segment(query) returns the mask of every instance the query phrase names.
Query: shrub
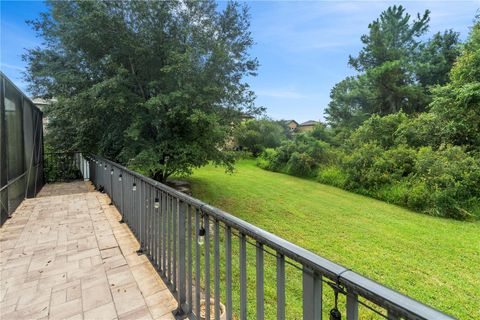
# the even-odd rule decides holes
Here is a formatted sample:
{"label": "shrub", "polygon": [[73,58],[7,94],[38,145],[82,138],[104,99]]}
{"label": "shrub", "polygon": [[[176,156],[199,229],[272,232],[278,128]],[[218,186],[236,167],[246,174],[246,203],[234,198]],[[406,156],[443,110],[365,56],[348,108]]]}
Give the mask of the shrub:
{"label": "shrub", "polygon": [[315,165],[315,161],[312,157],[305,153],[294,152],[287,163],[288,173],[294,175],[298,176],[307,177],[312,176],[314,169]]}
{"label": "shrub", "polygon": [[382,157],[384,150],[376,144],[364,144],[363,146],[354,150],[351,154],[347,156],[342,164],[342,167],[347,176],[346,187],[349,189],[358,189],[362,188],[369,189],[374,189],[381,185],[385,184],[389,182],[389,178],[387,173],[381,171],[381,164],[374,165],[378,162],[383,161]]}
{"label": "shrub", "polygon": [[412,147],[418,148],[424,146],[431,146],[436,150],[442,142],[441,125],[439,118],[434,113],[423,113],[416,117],[415,117],[401,123],[395,133],[395,144],[405,144]]}
{"label": "shrub", "polygon": [[384,148],[392,147],[395,143],[395,133],[399,127],[405,122],[408,121],[408,116],[402,112],[397,113],[384,116],[374,115],[363,123],[363,124],[352,133],[350,141],[354,146],[359,147],[367,143],[373,143]]}
{"label": "shrub", "polygon": [[424,147],[419,150],[415,168],[416,173],[414,183],[417,184],[424,184],[424,189],[430,199],[430,205],[425,211],[430,214],[450,217],[460,219],[465,219],[475,215],[474,208],[478,208],[478,204],[480,200],[480,160],[474,158],[465,152],[461,147],[455,146],[443,146],[438,151],[434,151],[431,147]]}
{"label": "shrub", "polygon": [[347,177],[346,173],[338,166],[329,166],[324,168],[320,168],[317,173],[316,179],[318,182],[334,186],[340,188],[344,188],[346,183]]}
{"label": "shrub", "polygon": [[257,159],[257,165],[263,169],[274,171],[277,171],[277,167],[276,162],[277,164],[278,153],[275,149],[271,148],[266,148],[260,155]]}
{"label": "shrub", "polygon": [[258,120],[251,120],[241,123],[235,130],[234,134],[236,142],[239,146],[247,148],[254,156],[258,156],[265,148],[271,148],[279,146],[282,140],[286,139],[284,129],[277,122],[267,119],[262,119]]}

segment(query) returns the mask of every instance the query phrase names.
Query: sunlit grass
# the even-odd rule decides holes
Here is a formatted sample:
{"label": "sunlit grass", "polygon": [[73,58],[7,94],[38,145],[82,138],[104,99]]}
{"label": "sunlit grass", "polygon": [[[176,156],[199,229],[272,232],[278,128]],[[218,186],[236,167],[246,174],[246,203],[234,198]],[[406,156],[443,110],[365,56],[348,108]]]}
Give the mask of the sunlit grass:
{"label": "sunlit grass", "polygon": [[[224,169],[210,166],[197,170],[190,179],[194,196],[225,210],[247,221],[345,266],[438,309],[461,319],[480,319],[480,222],[462,222],[423,215],[392,205],[308,180],[262,170],[256,167],[253,160],[238,161],[235,174],[226,174]],[[290,266],[287,270],[287,319],[301,318],[301,273]],[[275,260],[265,257],[266,318],[275,318]],[[249,246],[248,257],[249,318],[255,318],[255,256],[254,247]],[[238,273],[235,267],[238,263],[238,243],[234,241],[234,292],[238,291]],[[331,291],[324,285],[326,312],[331,306]],[[234,301],[239,298],[235,292]]]}

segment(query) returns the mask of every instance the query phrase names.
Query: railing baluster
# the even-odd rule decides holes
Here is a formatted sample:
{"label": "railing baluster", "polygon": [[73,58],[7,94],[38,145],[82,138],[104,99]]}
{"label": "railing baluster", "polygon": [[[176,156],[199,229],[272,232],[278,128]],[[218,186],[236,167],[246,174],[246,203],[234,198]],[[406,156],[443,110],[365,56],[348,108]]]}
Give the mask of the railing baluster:
{"label": "railing baluster", "polygon": [[[155,208],[154,206],[154,233],[155,237],[154,256],[154,260],[157,268],[158,266],[159,268],[159,259],[160,239],[159,235],[160,231],[160,225],[159,221],[160,215],[160,208]],[[155,188],[155,198],[159,199],[160,195],[160,191],[159,190]]]}
{"label": "railing baluster", "polygon": [[358,320],[359,312],[358,296],[354,293],[348,293],[347,296],[346,306],[347,304],[346,312],[347,320]]}
{"label": "railing baluster", "polygon": [[284,320],[285,318],[285,306],[286,302],[285,295],[285,259],[284,255],[277,253],[276,271],[277,279],[277,319]]}
{"label": "railing baluster", "polygon": [[200,284],[201,272],[200,247],[199,240],[200,220],[201,218],[197,209],[195,209],[195,314],[197,319],[200,319],[200,292],[201,288]]}
{"label": "railing baluster", "polygon": [[214,303],[215,319],[220,320],[220,259],[219,236],[219,221],[215,219],[214,228],[214,297],[215,305]]}
{"label": "railing baluster", "polygon": [[225,305],[226,309],[226,316],[227,320],[231,320],[233,316],[232,297],[232,236],[231,227],[227,225],[225,232],[225,257],[226,263],[225,261],[226,267],[226,301]]}
{"label": "railing baluster", "polygon": [[145,185],[144,187],[145,182],[141,180],[140,182],[139,191],[139,195],[138,216],[138,238],[140,245],[140,250],[143,250],[144,245],[143,240],[143,232],[142,234],[143,228],[143,215],[145,208],[145,189],[144,191]]}
{"label": "railing baluster", "polygon": [[152,186],[151,187],[151,193],[150,218],[149,223],[150,237],[149,235],[150,243],[149,254],[152,260],[155,261],[155,245],[156,247],[155,240],[155,216],[157,209],[155,208],[156,188]]}
{"label": "railing baluster", "polygon": [[322,277],[319,275],[315,275],[313,271],[309,269],[304,266],[303,271],[303,320],[322,320]]}
{"label": "railing baluster", "polygon": [[208,215],[204,215],[205,240],[205,255],[204,259],[205,269],[205,319],[210,319],[210,236],[209,219]]}
{"label": "railing baluster", "polygon": [[398,314],[393,311],[389,310],[387,312],[387,319],[390,320],[400,320],[401,318]]}
{"label": "railing baluster", "polygon": [[178,284],[177,288],[178,296],[177,301],[178,303],[177,316],[181,316],[186,315],[186,264],[186,237],[185,233],[186,225],[186,218],[187,204],[184,202],[177,201],[178,215],[178,233],[177,231],[178,239]]}
{"label": "railing baluster", "polygon": [[246,284],[247,280],[246,251],[246,237],[244,234],[240,234],[239,249],[240,249],[239,256],[240,280],[240,320],[247,320],[247,288]]}
{"label": "railing baluster", "polygon": [[192,305],[192,285],[193,287],[192,278],[192,207],[189,205],[187,205],[187,242],[187,294],[188,312],[191,312],[193,310]]}
{"label": "railing baluster", "polygon": [[256,312],[256,316],[257,320],[264,320],[264,259],[263,244],[257,241],[256,246]]}
{"label": "railing baluster", "polygon": [[148,221],[148,213],[150,209],[152,204],[150,190],[150,184],[146,184],[146,197],[145,199],[146,203],[143,220],[144,220],[144,247],[143,249],[145,254],[147,254],[148,240],[149,242],[148,233],[149,228]]}
{"label": "railing baluster", "polygon": [[162,209],[162,235],[163,239],[162,258],[162,272],[165,277],[167,276],[167,268],[166,270],[167,264],[167,248],[168,244],[167,233],[167,228],[168,206],[168,197],[166,192],[165,191],[162,195],[162,203],[161,201]]}
{"label": "railing baluster", "polygon": [[172,206],[172,200],[169,194],[168,196],[167,213],[168,217],[167,224],[167,253],[167,278],[169,283],[170,283],[172,278],[171,275],[172,270],[171,269],[171,226]]}
{"label": "railing baluster", "polygon": [[173,273],[173,291],[175,291],[178,285],[177,280],[177,248],[178,243],[177,242],[177,222],[179,210],[179,199],[175,197],[174,205],[174,209],[172,215],[173,224],[172,228],[173,232],[173,269],[172,267]]}

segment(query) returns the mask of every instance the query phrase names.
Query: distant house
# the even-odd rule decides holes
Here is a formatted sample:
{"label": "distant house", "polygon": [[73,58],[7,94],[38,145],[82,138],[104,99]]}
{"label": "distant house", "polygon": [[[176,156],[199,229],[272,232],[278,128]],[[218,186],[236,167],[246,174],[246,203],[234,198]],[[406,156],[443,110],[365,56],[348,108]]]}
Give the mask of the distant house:
{"label": "distant house", "polygon": [[309,120],[298,125],[296,129],[297,132],[309,132],[313,130],[317,124],[321,123],[320,122],[312,120]]}
{"label": "distant house", "polygon": [[284,122],[286,123],[285,124],[289,127],[291,131],[295,131],[297,128],[299,124],[294,120],[288,120]]}

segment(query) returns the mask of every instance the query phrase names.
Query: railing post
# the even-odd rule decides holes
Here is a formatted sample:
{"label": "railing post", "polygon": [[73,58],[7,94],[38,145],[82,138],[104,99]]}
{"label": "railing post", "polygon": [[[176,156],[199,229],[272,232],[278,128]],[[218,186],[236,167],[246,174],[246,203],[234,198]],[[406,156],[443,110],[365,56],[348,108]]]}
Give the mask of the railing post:
{"label": "railing post", "polygon": [[[186,203],[182,201],[178,201],[177,203],[179,207],[177,213],[178,211],[178,228],[177,232],[178,254],[178,261],[177,265],[178,271],[178,278],[177,297],[178,307],[175,311],[175,315],[178,317],[187,317],[188,307],[186,303],[186,235],[185,231],[186,221]],[[176,273],[177,269],[172,272]]]}
{"label": "railing post", "polygon": [[322,320],[322,279],[320,275],[313,274],[315,273],[306,267],[304,267],[303,270],[303,320]]}
{"label": "railing post", "polygon": [[358,300],[358,296],[357,294],[353,292],[349,292],[348,294],[347,292],[347,301],[346,312],[347,320],[358,320],[359,316]]}

